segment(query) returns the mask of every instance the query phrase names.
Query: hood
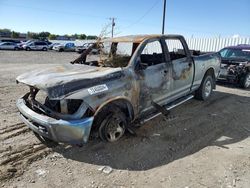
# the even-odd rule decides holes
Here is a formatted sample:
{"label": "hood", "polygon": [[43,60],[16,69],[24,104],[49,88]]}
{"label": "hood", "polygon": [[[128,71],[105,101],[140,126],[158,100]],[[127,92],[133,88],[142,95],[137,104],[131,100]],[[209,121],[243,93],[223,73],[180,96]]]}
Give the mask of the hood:
{"label": "hood", "polygon": [[242,64],[247,64],[248,62],[248,60],[244,58],[222,58],[222,63],[225,64],[235,65]]}
{"label": "hood", "polygon": [[102,83],[108,80],[115,79],[122,76],[122,69],[118,68],[98,67],[85,65],[75,64],[69,64],[67,65],[60,65],[44,69],[40,69],[31,71],[32,72],[25,73],[21,75],[16,78],[17,83],[22,83],[42,90],[47,92],[49,98],[53,99],[54,98],[61,98],[66,95],[77,90],[94,86]]}

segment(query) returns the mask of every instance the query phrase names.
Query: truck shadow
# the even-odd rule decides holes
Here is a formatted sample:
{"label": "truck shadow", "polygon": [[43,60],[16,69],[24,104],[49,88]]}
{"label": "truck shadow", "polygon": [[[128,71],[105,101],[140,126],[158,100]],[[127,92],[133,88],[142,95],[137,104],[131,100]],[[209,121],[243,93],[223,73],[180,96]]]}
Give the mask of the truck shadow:
{"label": "truck shadow", "polygon": [[250,136],[250,128],[249,124],[250,118],[249,114],[250,98],[233,94],[230,94],[216,91],[213,96],[209,101],[203,102],[195,100],[190,101],[183,105],[173,110],[169,118],[159,117],[147,123],[142,127],[136,130],[138,136],[127,136],[115,143],[104,143],[97,140],[91,141],[82,147],[67,147],[63,145],[53,148],[55,152],[61,153],[66,158],[90,164],[105,166],[110,166],[115,169],[130,170],[138,171],[151,169],[157,167],[167,164],[178,159],[183,158],[199,151],[208,146],[213,146],[225,149],[230,148],[230,144],[239,142],[244,139]]}

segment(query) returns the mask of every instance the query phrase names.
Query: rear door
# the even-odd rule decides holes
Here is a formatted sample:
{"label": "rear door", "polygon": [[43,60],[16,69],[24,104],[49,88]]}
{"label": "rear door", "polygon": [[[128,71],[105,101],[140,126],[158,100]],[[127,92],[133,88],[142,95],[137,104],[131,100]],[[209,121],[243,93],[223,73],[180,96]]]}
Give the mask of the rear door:
{"label": "rear door", "polygon": [[173,82],[172,89],[172,94],[175,99],[184,96],[190,92],[191,86],[193,81],[194,69],[193,59],[191,57],[186,44],[184,41],[184,38],[170,37],[165,38],[165,40],[169,53],[169,57],[171,61],[172,67],[172,78]]}
{"label": "rear door", "polygon": [[36,42],[36,46],[35,44],[36,48],[36,50],[42,50],[43,46],[44,48],[44,43],[42,42]]}

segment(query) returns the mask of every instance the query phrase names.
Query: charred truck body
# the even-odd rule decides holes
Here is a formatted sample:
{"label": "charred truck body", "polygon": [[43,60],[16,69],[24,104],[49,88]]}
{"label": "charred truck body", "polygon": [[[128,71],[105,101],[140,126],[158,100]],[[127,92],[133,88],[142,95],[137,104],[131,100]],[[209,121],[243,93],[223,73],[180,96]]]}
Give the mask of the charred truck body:
{"label": "charred truck body", "polygon": [[17,101],[17,106],[23,121],[39,138],[47,143],[52,142],[63,142],[73,144],[81,144],[87,142],[90,135],[98,133],[99,137],[106,141],[113,142],[122,137],[126,129],[130,129],[134,123],[143,123],[161,114],[167,115],[169,110],[194,97],[203,100],[208,99],[211,95],[212,91],[215,87],[215,82],[219,72],[220,64],[220,55],[216,53],[199,56],[192,56],[183,37],[179,35],[138,35],[136,36],[130,36],[114,38],[106,41],[102,41],[103,44],[107,43],[101,51],[97,59],[87,56],[91,49],[96,47],[97,43],[88,49],[77,59],[71,64],[58,66],[42,70],[35,70],[17,77],[17,82],[22,83],[30,87],[30,92],[25,95]]}
{"label": "charred truck body", "polygon": [[239,84],[240,87],[245,88],[249,88],[250,86],[250,45],[240,45],[236,46],[226,47],[219,52],[222,58],[220,73],[218,79],[220,81],[225,81],[227,82]]}

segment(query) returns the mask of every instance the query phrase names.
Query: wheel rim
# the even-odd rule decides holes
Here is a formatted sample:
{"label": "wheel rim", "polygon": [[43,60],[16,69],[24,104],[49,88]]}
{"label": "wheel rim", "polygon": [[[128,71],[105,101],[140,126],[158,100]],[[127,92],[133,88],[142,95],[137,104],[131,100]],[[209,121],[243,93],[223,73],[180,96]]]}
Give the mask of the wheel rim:
{"label": "wheel rim", "polygon": [[245,86],[246,88],[250,86],[250,74],[246,77]]}
{"label": "wheel rim", "polygon": [[125,130],[125,126],[123,121],[120,118],[114,117],[113,118],[112,117],[108,123],[107,123],[105,131],[105,135],[106,139],[110,142],[114,142],[120,139],[123,135]]}
{"label": "wheel rim", "polygon": [[210,80],[207,80],[206,84],[205,85],[205,91],[204,95],[205,93],[205,97],[209,97],[211,93],[212,88],[212,84]]}

